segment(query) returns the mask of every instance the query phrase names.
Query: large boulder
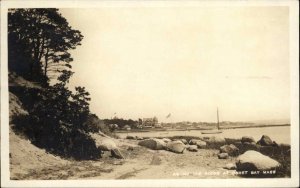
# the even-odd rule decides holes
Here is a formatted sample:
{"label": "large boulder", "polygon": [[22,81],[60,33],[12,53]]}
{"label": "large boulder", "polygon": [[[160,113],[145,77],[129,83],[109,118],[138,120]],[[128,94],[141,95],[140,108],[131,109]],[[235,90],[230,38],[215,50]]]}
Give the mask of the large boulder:
{"label": "large boulder", "polygon": [[183,153],[186,148],[185,143],[184,145],[181,141],[177,140],[178,141],[172,141],[167,143],[167,149],[173,152],[178,153]]}
{"label": "large boulder", "polygon": [[193,152],[197,152],[198,150],[198,149],[197,145],[187,145],[186,149],[189,151]]}
{"label": "large boulder", "polygon": [[122,154],[118,148],[115,148],[111,150],[111,156],[118,159],[124,159],[125,158]]}
{"label": "large boulder", "polygon": [[231,144],[229,145],[225,145],[221,147],[220,148],[220,153],[228,153],[229,156],[237,156],[239,154],[239,150],[235,145]]}
{"label": "large boulder", "polygon": [[249,143],[255,142],[254,138],[250,136],[243,136],[241,140],[242,143],[248,142]]}
{"label": "large boulder", "polygon": [[96,145],[100,150],[105,151],[111,151],[113,149],[117,148],[117,145],[116,144],[112,139],[103,137],[100,139],[96,139]]}
{"label": "large boulder", "polygon": [[269,136],[265,135],[263,135],[259,141],[257,143],[261,145],[262,146],[272,146],[273,144],[273,142]]}
{"label": "large boulder", "polygon": [[275,160],[256,151],[251,150],[247,151],[238,157],[236,162],[237,170],[240,171],[258,171],[273,170],[279,167],[280,167],[280,163]]}
{"label": "large boulder", "polygon": [[146,147],[153,150],[162,150],[166,148],[166,143],[161,139],[149,138],[151,139],[146,139],[138,142],[138,145]]}

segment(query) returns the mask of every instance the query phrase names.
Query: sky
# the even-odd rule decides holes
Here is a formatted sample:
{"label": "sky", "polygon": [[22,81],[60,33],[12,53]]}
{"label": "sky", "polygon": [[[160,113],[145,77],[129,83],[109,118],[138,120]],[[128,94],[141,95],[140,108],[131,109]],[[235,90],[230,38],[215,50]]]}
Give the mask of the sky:
{"label": "sky", "polygon": [[[243,121],[277,119],[288,119],[290,112],[289,38],[289,11],[287,7],[277,7],[272,7],[113,7],[89,9],[60,9],[60,11],[74,29],[80,30],[84,37],[81,45],[71,52],[74,59],[72,63],[74,74],[70,81],[69,87],[80,86],[85,86],[91,95],[90,110],[101,118],[111,118],[115,113],[119,118],[136,119],[156,116],[160,122],[166,122],[189,121],[194,122],[205,121],[216,122],[216,109],[219,109],[220,121]],[[171,112],[171,118],[165,118]]]}

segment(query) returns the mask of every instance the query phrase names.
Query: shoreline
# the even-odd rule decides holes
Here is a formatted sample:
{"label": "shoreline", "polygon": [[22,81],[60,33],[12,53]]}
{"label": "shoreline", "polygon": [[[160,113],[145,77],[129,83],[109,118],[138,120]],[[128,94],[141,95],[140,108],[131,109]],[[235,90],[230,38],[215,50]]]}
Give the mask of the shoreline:
{"label": "shoreline", "polygon": [[[200,128],[182,129],[169,129],[159,128],[161,129],[155,128],[151,129],[151,128],[149,129],[142,129],[144,130],[134,129],[129,131],[125,130],[119,130],[114,132],[117,133],[128,133],[145,132],[157,132],[174,131],[184,131],[197,130],[201,131],[206,130],[212,130],[214,129]],[[223,127],[220,128],[220,130],[237,129],[252,128],[256,128],[273,127],[281,127],[290,126],[290,124],[266,125],[262,124],[264,125],[243,126],[230,126],[225,128]]]}

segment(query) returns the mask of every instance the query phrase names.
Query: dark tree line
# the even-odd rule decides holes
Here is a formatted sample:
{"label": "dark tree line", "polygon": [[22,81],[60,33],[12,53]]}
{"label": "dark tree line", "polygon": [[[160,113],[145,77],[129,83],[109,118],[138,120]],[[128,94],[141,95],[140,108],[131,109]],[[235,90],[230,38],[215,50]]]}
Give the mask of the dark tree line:
{"label": "dark tree line", "polygon": [[132,128],[136,128],[138,124],[138,121],[135,121],[131,119],[125,120],[127,119],[118,118],[114,118],[112,119],[105,119],[103,120],[106,125],[114,124],[118,125],[118,126],[121,130],[125,125],[129,125]]}
{"label": "dark tree line", "polygon": [[[10,88],[10,92],[15,93],[20,99],[29,113],[29,115],[16,117],[13,121],[15,125],[15,129],[27,135],[35,145],[46,149],[51,152],[62,156],[87,159],[100,157],[100,150],[96,147],[95,142],[88,133],[101,130],[99,118],[91,113],[89,107],[89,103],[90,99],[89,94],[84,87],[75,87],[75,92],[69,91],[68,86],[69,80],[73,74],[70,63],[72,59],[68,51],[77,47],[83,38],[80,31],[72,29],[65,18],[59,13],[58,9],[51,9],[13,9],[9,11],[8,22],[9,71],[14,72],[28,80],[37,82],[41,84],[42,88]],[[57,80],[56,84],[49,85],[50,73],[55,73]]]}
{"label": "dark tree line", "polygon": [[60,70],[67,68],[71,68],[70,62],[73,60],[69,52],[70,49],[75,49],[80,43],[83,38],[80,31],[72,29],[72,28],[64,17],[59,13],[57,9],[52,8],[48,9],[40,8],[42,9],[10,9],[8,16],[8,34],[9,70],[25,77],[30,80],[40,82],[43,84],[47,84],[49,82],[49,78]]}

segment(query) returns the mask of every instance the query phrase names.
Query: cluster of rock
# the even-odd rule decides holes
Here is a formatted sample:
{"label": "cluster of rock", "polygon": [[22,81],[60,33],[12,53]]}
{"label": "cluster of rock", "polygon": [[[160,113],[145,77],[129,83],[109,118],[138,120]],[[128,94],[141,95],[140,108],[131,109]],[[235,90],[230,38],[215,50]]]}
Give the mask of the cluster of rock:
{"label": "cluster of rock", "polygon": [[155,150],[166,150],[171,151],[175,153],[183,153],[186,148],[185,144],[180,140],[175,140],[173,141],[169,139],[163,139],[152,138],[148,139],[142,140],[138,142],[138,145],[143,146],[150,149]]}
{"label": "cluster of rock", "polygon": [[210,148],[214,148],[219,147],[219,154],[217,155],[219,159],[227,159],[230,157],[236,157],[236,163],[229,163],[223,168],[231,170],[244,171],[259,170],[259,171],[276,169],[280,167],[280,163],[264,154],[257,148],[274,148],[279,146],[268,136],[264,134],[259,141],[255,142],[255,140],[253,137],[245,136],[241,138],[239,143],[234,143],[226,142],[226,139],[219,137],[204,137],[197,139],[192,139],[188,141],[188,143],[186,139],[177,139],[161,138],[163,139],[153,138],[143,139],[136,137],[127,137],[127,139],[134,139],[139,140],[138,145],[154,150],[165,150],[170,151],[176,153],[182,153],[186,150],[192,152],[196,152],[200,149]]}
{"label": "cluster of rock", "polygon": [[[227,145],[220,147],[220,153],[218,154],[218,158],[221,159],[226,159],[230,156],[238,156],[238,157],[235,164],[230,163],[228,164],[224,167],[225,169],[241,171],[264,171],[276,169],[280,167],[280,163],[273,159],[263,154],[256,149],[260,147],[264,148],[265,146],[272,147],[277,147],[279,146],[275,143],[277,142],[272,141],[270,137],[266,135],[263,135],[259,141],[257,142],[256,143],[253,137],[244,136],[241,140],[242,146],[243,146],[247,148],[242,151],[244,152],[239,151],[241,150],[233,144]],[[240,155],[238,154],[243,153]],[[255,150],[252,149],[255,148]]]}
{"label": "cluster of rock", "polygon": [[[164,150],[171,151],[175,153],[182,153],[186,150],[192,152],[197,152],[199,148],[200,149],[204,149],[208,147],[206,146],[213,144],[217,144],[221,145],[225,143],[225,139],[220,137],[208,137],[206,138],[192,139],[188,141],[185,139],[174,139],[172,140],[168,138],[164,138],[160,139],[156,138],[152,138],[144,139],[138,142],[138,145],[154,150]],[[131,137],[127,137],[127,139],[134,139],[138,140],[134,137],[130,136]]]}

